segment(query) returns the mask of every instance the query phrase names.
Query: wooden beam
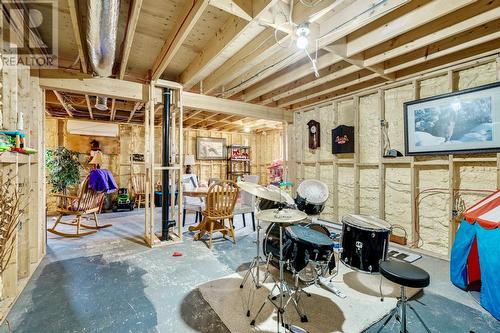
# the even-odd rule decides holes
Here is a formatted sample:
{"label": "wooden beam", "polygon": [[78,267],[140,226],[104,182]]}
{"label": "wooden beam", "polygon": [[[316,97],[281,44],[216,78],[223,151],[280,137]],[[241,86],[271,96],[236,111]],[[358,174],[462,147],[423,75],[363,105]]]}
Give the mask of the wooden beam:
{"label": "wooden beam", "polygon": [[347,38],[343,37],[334,43],[324,48],[324,49],[337,55],[341,57],[345,61],[351,64],[357,68],[360,69],[366,68],[374,73],[378,74],[386,79],[391,81],[395,79],[395,74],[387,74],[389,75],[384,74],[384,67],[375,67],[378,65],[369,66],[365,66],[363,61],[362,56],[356,55],[349,57],[347,55]]}
{"label": "wooden beam", "polygon": [[110,121],[114,121],[116,116],[116,99],[113,98],[112,101],[110,113]]}
{"label": "wooden beam", "polygon": [[237,101],[225,99],[204,95],[187,92],[183,92],[182,99],[184,107],[192,109],[201,110],[234,115],[246,116],[251,116],[255,118],[291,122],[293,121],[293,114],[283,109],[258,105]]}
{"label": "wooden beam", "polygon": [[142,102],[136,102],[133,109],[130,114],[129,118],[128,118],[127,122],[130,122],[132,119],[136,111],[143,105]]}
{"label": "wooden beam", "polygon": [[158,80],[173,59],[182,44],[187,38],[209,3],[209,0],[193,0],[186,5],[183,12],[179,17],[179,19],[172,33],[170,33],[154,63],[152,70],[152,80]]}
{"label": "wooden beam", "polygon": [[[364,66],[372,66],[383,62],[389,59],[395,58],[440,41],[479,26],[486,23],[500,18],[500,7],[496,7],[496,8],[445,27],[442,29],[412,40],[410,42],[394,47],[390,48],[384,52],[369,57],[364,60]],[[396,45],[401,38],[399,36],[387,42],[391,45]]]}
{"label": "wooden beam", "polygon": [[194,118],[200,114],[204,112],[205,111],[199,110],[197,111],[195,111],[188,115],[184,117],[184,121],[186,121],[192,118]]}
{"label": "wooden beam", "polygon": [[[121,60],[119,73],[118,78],[123,79],[124,78],[130,53],[134,37],[135,32],[139,18],[140,11],[142,6],[143,0],[132,0],[131,5],[130,3],[131,9],[130,18],[129,18],[126,32],[125,33],[125,39],[123,45],[122,57]],[[71,0],[69,1],[75,1]]]}
{"label": "wooden beam", "polygon": [[409,54],[390,60],[386,61],[386,65],[388,68],[384,71],[387,73],[392,73],[417,65],[436,59],[441,58],[466,49],[490,42],[496,43],[500,35],[500,20],[496,20],[492,26],[485,25],[473,30],[465,32],[461,35],[450,37],[447,41],[434,44]]}
{"label": "wooden beam", "polygon": [[241,18],[247,21],[251,21],[253,17],[252,4],[253,1],[243,0],[209,0],[209,4],[231,14]]}
{"label": "wooden beam", "polygon": [[[221,66],[214,71],[203,80],[204,93],[213,93],[217,89],[235,80],[241,82],[244,80],[237,77],[247,74],[247,77],[252,68],[264,61],[268,58],[274,56],[277,52],[282,53],[276,58],[286,58],[286,53],[290,55],[294,54],[295,50],[290,49],[284,50],[282,46],[276,43],[275,32],[275,28],[266,28],[264,31],[238,51]],[[294,22],[298,23],[302,22],[310,16],[321,11],[326,7],[330,6],[336,0],[323,0],[316,6],[310,8],[298,3],[294,10]],[[284,43],[291,37],[288,35],[279,37],[280,42]],[[271,75],[273,71],[267,71],[266,74]],[[233,94],[239,92],[234,89]],[[297,56],[296,60],[300,59]]]}
{"label": "wooden beam", "polygon": [[448,0],[434,0],[424,4],[409,12],[396,18],[390,22],[364,33],[360,36],[354,39],[349,39],[346,48],[346,56],[351,57],[364,51],[373,46],[409,31],[459,9],[478,0],[455,0],[451,2]]}
{"label": "wooden beam", "polygon": [[226,21],[223,27],[218,30],[215,35],[205,47],[201,53],[190,63],[180,76],[180,81],[183,85],[185,89],[190,89],[198,82],[203,79],[220,64],[221,59],[227,58],[227,54],[239,42],[246,38],[245,34],[250,33],[258,29],[257,22],[261,15],[269,10],[278,0],[252,0],[252,14],[253,20],[249,22],[237,16],[233,16]]}
{"label": "wooden beam", "polygon": [[305,91],[315,87],[354,73],[360,70],[358,67],[342,61],[338,63],[331,65],[320,71],[320,75],[317,79],[314,74],[311,74],[279,88],[269,93],[262,96],[260,104],[266,105],[279,100]]}
{"label": "wooden beam", "polygon": [[210,120],[215,117],[219,115],[218,113],[213,113],[212,115],[202,118],[204,119],[197,120],[191,123],[186,124],[186,128],[189,127],[195,126],[206,121]]}
{"label": "wooden beam", "polygon": [[107,96],[107,97],[133,101],[147,101],[149,88],[145,85],[139,83],[109,78],[92,77],[89,75],[61,70],[39,70],[40,80],[40,86],[45,89],[92,95]]}
{"label": "wooden beam", "polygon": [[340,96],[344,96],[352,94],[359,90],[378,85],[387,81],[381,77],[376,74],[369,74],[370,77],[363,77],[356,81],[354,85],[350,82],[344,87],[339,86],[339,89],[331,91],[330,93],[312,96],[305,96],[298,100],[294,101],[294,104],[289,105],[289,109],[299,109],[322,103],[336,98]]}
{"label": "wooden beam", "polygon": [[73,117],[73,112],[71,111],[69,106],[64,99],[60,94],[58,91],[54,90],[53,92],[60,103],[63,107],[64,109],[70,117]]}
{"label": "wooden beam", "polygon": [[91,104],[90,99],[88,95],[85,95],[85,98],[89,114],[91,120],[92,118],[93,120],[93,113]]}
{"label": "wooden beam", "polygon": [[[322,48],[327,45],[374,21],[405,4],[409,0],[388,0],[380,5],[375,5],[380,1],[374,1],[358,0],[349,5],[348,7],[336,12],[326,21],[321,23],[319,35],[323,37],[318,39],[318,47]],[[254,79],[244,85],[240,85],[237,89],[233,89],[232,93],[236,93],[240,89],[242,89],[251,84],[256,83]],[[293,59],[289,59],[290,62],[296,61],[306,56],[303,52],[295,55]],[[279,70],[280,66],[275,69],[267,69],[266,75],[271,75],[275,70]],[[287,79],[282,81],[282,86],[292,82],[289,75]],[[341,28],[331,30],[331,27],[339,27]],[[259,75],[258,80],[262,80],[263,76]],[[328,8],[328,4],[324,3],[325,7]],[[320,12],[321,8],[315,8]],[[312,71],[309,66],[309,73]],[[327,30],[322,28],[326,26]],[[268,66],[274,67],[268,64]],[[296,77],[295,80],[300,77]]]}
{"label": "wooden beam", "polygon": [[67,0],[73,32],[78,51],[78,55],[83,73],[87,73],[88,69],[87,58],[85,50],[86,50],[84,41],[82,38],[82,31],[79,19],[79,15],[77,10],[78,4],[76,0]]}
{"label": "wooden beam", "polygon": [[[244,90],[244,101],[248,102],[253,100],[260,96],[261,96],[278,88],[306,76],[313,74],[312,64],[308,61],[297,68],[290,69],[282,73],[279,72],[269,80],[262,80],[247,89]],[[318,71],[341,60],[340,57],[329,52],[319,56],[317,61]]]}
{"label": "wooden beam", "polygon": [[[77,4],[76,0],[68,0],[68,6],[70,14],[70,18],[74,35],[75,41],[77,46],[78,52],[81,68],[83,73],[88,73],[87,55],[84,41],[82,38],[82,31],[79,19],[77,8]],[[92,107],[91,106],[89,96],[85,95],[86,100],[90,118],[93,119]]]}
{"label": "wooden beam", "polygon": [[344,76],[340,77],[340,78],[323,84],[288,97],[278,101],[278,107],[286,107],[293,104],[304,101],[333,92],[364,82],[369,81],[375,78],[379,77],[378,74],[371,73],[368,69],[364,69],[357,72]]}

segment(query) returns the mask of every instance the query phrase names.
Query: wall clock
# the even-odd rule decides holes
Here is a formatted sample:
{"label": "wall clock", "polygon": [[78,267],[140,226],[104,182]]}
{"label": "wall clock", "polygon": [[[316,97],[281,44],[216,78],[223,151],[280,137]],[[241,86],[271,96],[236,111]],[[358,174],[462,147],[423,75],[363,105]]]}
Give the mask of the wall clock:
{"label": "wall clock", "polygon": [[314,120],[310,120],[307,124],[308,125],[309,141],[309,148],[312,149],[316,149],[320,147],[320,123]]}

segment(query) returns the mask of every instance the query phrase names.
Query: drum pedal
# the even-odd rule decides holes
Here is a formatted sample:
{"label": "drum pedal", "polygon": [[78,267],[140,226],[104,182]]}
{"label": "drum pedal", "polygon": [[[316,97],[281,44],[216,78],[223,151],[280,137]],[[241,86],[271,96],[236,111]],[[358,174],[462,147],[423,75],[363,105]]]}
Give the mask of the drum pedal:
{"label": "drum pedal", "polygon": [[334,286],[333,282],[329,281],[329,279],[327,278],[322,278],[319,278],[319,283],[323,286],[328,290],[337,296],[343,299],[345,299],[347,296],[337,288]]}

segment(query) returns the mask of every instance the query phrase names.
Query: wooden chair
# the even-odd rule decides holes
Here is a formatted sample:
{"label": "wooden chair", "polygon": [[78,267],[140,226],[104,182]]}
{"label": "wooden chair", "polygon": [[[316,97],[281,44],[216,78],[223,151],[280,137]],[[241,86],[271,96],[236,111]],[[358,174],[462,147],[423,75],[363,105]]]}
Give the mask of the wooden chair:
{"label": "wooden chair", "polygon": [[[48,229],[48,231],[57,235],[67,237],[77,237],[84,236],[95,233],[99,229],[108,227],[112,224],[103,225],[99,225],[97,214],[99,212],[101,204],[104,198],[104,193],[95,192],[89,185],[89,176],[87,176],[81,184],[77,196],[71,196],[59,194],[54,195],[64,199],[63,203],[70,202],[57,209],[59,215],[53,227]],[[63,224],[76,227],[76,233],[66,233],[55,229],[59,224]],[[93,219],[96,226],[92,226],[81,223],[81,218],[89,214],[93,214]],[[75,219],[70,222],[63,222],[62,218],[67,215],[74,215]],[[80,228],[90,229],[92,230],[82,232]]]}
{"label": "wooden chair", "polygon": [[[186,224],[186,220],[187,212],[190,211],[195,212],[195,224],[198,223],[198,218],[200,221],[202,217],[201,213],[205,207],[205,202],[203,198],[195,197],[191,197],[184,195],[183,198],[183,226],[187,225]],[[187,191],[194,190],[199,187],[197,176],[194,174],[182,174],[182,185],[183,191]]]}
{"label": "wooden chair", "polygon": [[[239,188],[234,181],[227,180],[214,184],[208,189],[206,209],[202,212],[203,218],[202,223],[208,227],[209,239],[209,248],[212,247],[213,232],[219,231],[224,235],[224,239],[228,232],[233,239],[233,243],[236,243],[233,222],[233,212],[239,193]],[[228,226],[225,225],[225,221],[228,221]]]}
{"label": "wooden chair", "polygon": [[134,200],[137,207],[138,208],[140,208],[141,203],[145,205],[145,201],[146,179],[146,175],[143,173],[138,173],[136,174],[132,174],[131,179],[132,187],[134,194]]}

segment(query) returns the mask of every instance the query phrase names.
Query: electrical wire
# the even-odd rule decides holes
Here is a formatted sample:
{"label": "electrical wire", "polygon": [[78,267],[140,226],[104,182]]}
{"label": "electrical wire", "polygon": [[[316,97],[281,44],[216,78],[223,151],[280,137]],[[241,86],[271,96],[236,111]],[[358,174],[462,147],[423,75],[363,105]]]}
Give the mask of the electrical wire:
{"label": "electrical wire", "polygon": [[[359,14],[355,17],[331,29],[316,39],[316,43],[320,39],[354,21],[364,14],[372,11],[376,8],[388,1],[386,0],[381,0],[366,10]],[[288,58],[282,59],[271,65],[267,67],[258,73],[249,78],[230,88],[225,91],[225,92],[233,90],[243,85],[257,77],[264,71],[268,69],[272,68],[278,65],[287,59]],[[299,1],[305,6],[309,6],[305,3],[301,0]],[[258,48],[254,48],[250,54],[256,51]],[[219,93],[215,96],[220,96],[224,95],[223,93]],[[313,6],[317,4],[323,0],[318,0]],[[385,11],[387,12],[395,8],[390,8]],[[398,6],[398,7],[402,6],[404,3]],[[291,23],[293,27],[293,22],[291,22]],[[382,16],[385,12],[381,14]]]}

